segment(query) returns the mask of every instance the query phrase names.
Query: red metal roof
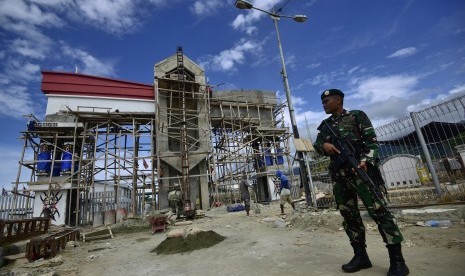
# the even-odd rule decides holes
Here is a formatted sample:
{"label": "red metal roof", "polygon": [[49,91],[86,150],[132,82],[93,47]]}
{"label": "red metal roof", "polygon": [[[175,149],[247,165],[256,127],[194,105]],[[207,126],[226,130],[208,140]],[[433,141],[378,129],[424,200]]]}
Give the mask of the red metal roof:
{"label": "red metal roof", "polygon": [[116,98],[129,98],[147,100],[154,100],[154,89],[153,85],[139,83],[101,77],[74,73],[47,71],[42,71],[42,83],[41,88],[44,94],[63,95],[86,96],[90,96]]}

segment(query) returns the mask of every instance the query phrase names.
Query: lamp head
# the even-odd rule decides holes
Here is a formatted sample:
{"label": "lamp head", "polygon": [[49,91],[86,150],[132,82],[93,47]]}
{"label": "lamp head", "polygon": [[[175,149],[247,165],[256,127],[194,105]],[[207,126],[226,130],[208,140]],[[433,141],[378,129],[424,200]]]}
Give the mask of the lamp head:
{"label": "lamp head", "polygon": [[305,22],[307,20],[307,16],[303,15],[295,15],[294,17],[293,15],[293,20],[299,23]]}
{"label": "lamp head", "polygon": [[235,2],[235,6],[239,9],[252,9],[253,7],[254,6],[250,3],[246,1],[242,0],[236,0]]}

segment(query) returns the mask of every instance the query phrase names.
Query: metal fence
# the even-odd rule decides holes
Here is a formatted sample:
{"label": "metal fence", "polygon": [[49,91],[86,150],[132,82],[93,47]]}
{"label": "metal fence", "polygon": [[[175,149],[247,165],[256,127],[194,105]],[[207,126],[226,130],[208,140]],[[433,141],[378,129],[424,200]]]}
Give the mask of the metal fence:
{"label": "metal fence", "polygon": [[[465,201],[465,168],[463,160],[465,160],[465,95],[417,112],[411,112],[409,116],[397,120],[375,129],[379,143],[380,163],[380,168],[385,180],[388,191],[388,199],[392,205],[432,204],[459,201]],[[332,187],[328,172],[329,158],[313,153],[311,162],[312,180],[316,190],[318,207],[326,207],[333,204]]]}
{"label": "metal fence", "polygon": [[[89,223],[93,221],[94,214],[98,212],[103,212],[111,210],[116,210],[122,208],[128,211],[132,210],[132,191],[126,189],[118,192],[113,191],[109,191],[91,192],[87,193],[81,192],[80,197],[81,202],[80,207],[80,212],[82,215],[80,219],[79,223],[84,225]],[[139,203],[138,210],[138,214],[142,212],[141,202]],[[142,201],[141,200],[141,195],[138,199],[138,202]]]}
{"label": "metal fence", "polygon": [[[127,210],[132,210],[132,206],[131,191],[125,190],[117,194],[113,191],[89,193],[85,199],[85,193],[81,193],[80,204],[80,213],[82,216],[79,221],[80,224],[87,224],[92,221],[93,215],[96,212],[101,212],[109,210],[115,210],[118,208],[123,208]],[[6,220],[15,219],[24,219],[33,217],[33,209],[35,197],[19,193],[17,194],[0,195],[0,219]],[[138,194],[138,208],[137,212],[140,213],[144,210],[142,194]]]}
{"label": "metal fence", "polygon": [[16,194],[0,195],[0,219],[6,220],[11,219],[19,218],[23,219],[28,218],[32,218],[33,214],[34,197],[32,196],[20,194]]}

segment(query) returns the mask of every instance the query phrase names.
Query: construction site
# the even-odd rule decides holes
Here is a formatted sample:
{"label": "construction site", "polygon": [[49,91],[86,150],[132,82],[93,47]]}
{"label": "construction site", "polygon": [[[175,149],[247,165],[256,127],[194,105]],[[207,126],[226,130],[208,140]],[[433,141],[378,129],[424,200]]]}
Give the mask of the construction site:
{"label": "construction site", "polygon": [[[92,224],[96,226],[120,221],[128,215],[137,216],[143,214],[146,209],[157,210],[168,208],[168,194],[178,184],[181,188],[183,204],[195,210],[204,210],[214,206],[227,205],[240,201],[238,185],[242,175],[246,175],[255,188],[253,193],[255,202],[270,202],[278,198],[274,176],[276,170],[282,170],[290,173],[293,180],[292,159],[289,146],[290,133],[284,122],[285,104],[277,99],[275,92],[256,90],[215,91],[207,82],[204,71],[186,56],[180,46],[175,54],[154,65],[154,84],[143,84],[80,74],[44,71],[41,88],[47,100],[46,117],[41,121],[31,113],[26,129],[22,134],[24,144],[20,159],[17,178],[12,190],[17,191],[26,186],[29,194],[35,195],[32,217],[50,216],[53,224],[75,226]],[[300,197],[298,188],[292,191]]]}
{"label": "construction site", "polygon": [[[258,90],[220,90],[206,82],[205,72],[184,54],[180,46],[175,54],[155,64],[153,85],[73,73],[43,71],[41,89],[47,99],[47,106],[43,120],[29,114],[27,127],[21,134],[23,145],[16,179],[9,194],[1,197],[0,275],[152,275],[156,273],[171,275],[234,275],[246,273],[256,275],[341,275],[340,264],[345,262],[349,247],[342,226],[342,219],[334,204],[328,170],[329,159],[312,152],[308,141],[294,138],[285,122],[286,102],[279,101],[275,92]],[[448,107],[445,115],[440,107],[437,117],[424,117],[416,132],[411,121],[394,122],[395,130],[404,125],[401,136],[387,126],[381,127],[380,143],[385,156],[380,165],[391,195],[389,207],[395,215],[404,236],[404,254],[411,270],[426,275],[436,275],[443,272],[437,261],[450,268],[449,275],[463,275],[465,210],[463,206],[464,174],[457,154],[464,154],[461,115],[452,123],[434,123],[443,117],[452,118],[449,114],[463,114],[465,97],[441,104]],[[374,264],[372,269],[360,271],[359,275],[386,274],[386,253],[374,222],[364,213],[370,256]],[[296,208],[291,210],[288,205],[279,213],[279,181],[275,177],[277,169],[286,173],[291,182],[291,192]],[[239,184],[245,178],[250,185],[252,212],[246,214],[230,207],[242,205]],[[421,142],[436,145],[429,159],[414,136],[429,132],[437,125],[448,128],[442,135],[429,135]],[[304,163],[307,169],[310,196],[304,195],[299,174]],[[173,192],[180,192],[181,213],[174,209],[168,200]],[[426,227],[430,221],[448,222],[446,227]],[[295,150],[303,154],[305,162],[299,162]],[[450,158],[439,158],[446,153]],[[413,201],[415,209],[409,209]]]}

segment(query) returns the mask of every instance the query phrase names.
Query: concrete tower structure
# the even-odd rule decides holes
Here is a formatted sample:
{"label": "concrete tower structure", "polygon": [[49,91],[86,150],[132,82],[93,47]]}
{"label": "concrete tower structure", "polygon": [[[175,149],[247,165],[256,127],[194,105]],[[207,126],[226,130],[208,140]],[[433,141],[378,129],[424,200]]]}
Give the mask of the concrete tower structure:
{"label": "concrete tower structure", "polygon": [[156,106],[157,111],[156,122],[156,153],[159,176],[159,198],[161,207],[167,207],[167,194],[174,184],[180,184],[184,199],[189,201],[201,208],[209,207],[209,197],[207,172],[207,161],[210,149],[209,98],[203,69],[183,54],[182,49],[178,48],[177,53],[156,64],[154,70],[155,74]]}

